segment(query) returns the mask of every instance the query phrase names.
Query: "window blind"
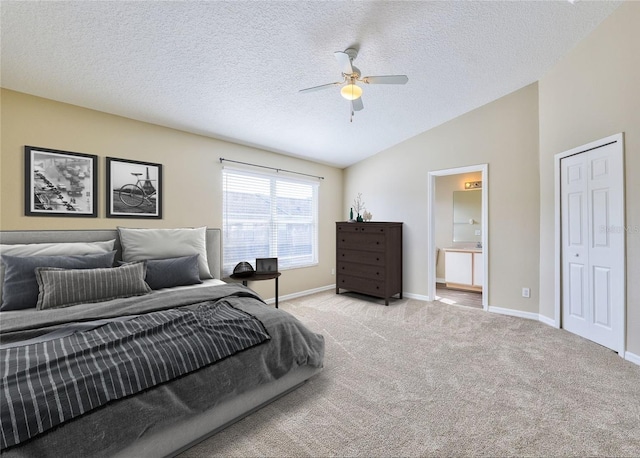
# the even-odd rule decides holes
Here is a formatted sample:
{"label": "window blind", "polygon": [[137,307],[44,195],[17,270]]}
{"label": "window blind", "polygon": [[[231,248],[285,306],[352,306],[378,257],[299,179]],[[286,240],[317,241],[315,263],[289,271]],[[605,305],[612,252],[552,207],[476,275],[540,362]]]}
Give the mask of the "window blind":
{"label": "window blind", "polygon": [[226,276],[231,274],[236,264],[242,261],[250,262],[255,268],[255,258],[277,257],[279,270],[315,265],[318,261],[318,183],[314,182],[268,174],[225,168],[223,172],[223,272]]}

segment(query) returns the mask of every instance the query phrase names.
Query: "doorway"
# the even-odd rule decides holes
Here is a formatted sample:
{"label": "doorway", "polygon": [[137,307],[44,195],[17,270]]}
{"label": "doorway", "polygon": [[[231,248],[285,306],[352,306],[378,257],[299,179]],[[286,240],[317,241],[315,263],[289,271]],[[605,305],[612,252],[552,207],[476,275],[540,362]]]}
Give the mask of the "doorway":
{"label": "doorway", "polygon": [[625,253],[623,134],[619,134],[556,155],[556,243],[557,272],[560,279],[556,287],[556,318],[564,329],[593,341],[624,355],[625,319]]}
{"label": "doorway", "polygon": [[[433,301],[440,297],[442,302],[462,305],[481,306],[484,310],[488,310],[488,261],[489,257],[488,234],[488,164],[470,166],[429,172],[428,177],[427,269],[428,273],[427,286],[427,299]],[[471,215],[457,212],[454,217],[454,194],[448,195],[452,211],[445,217],[451,232],[451,244],[441,241],[436,243],[436,235],[438,228],[438,219],[437,182],[442,177],[451,177],[454,181],[456,177],[475,173],[480,179],[469,181],[462,180],[458,190],[465,201],[472,195],[463,193],[481,189],[479,213]],[[449,278],[443,277],[443,264],[446,271],[446,255],[450,258]],[[452,273],[451,269],[454,263],[461,268]],[[448,285],[456,289],[446,290],[441,287]],[[454,234],[454,226],[459,235]],[[480,300],[479,296],[478,291],[482,292]],[[456,251],[456,246],[461,251]]]}

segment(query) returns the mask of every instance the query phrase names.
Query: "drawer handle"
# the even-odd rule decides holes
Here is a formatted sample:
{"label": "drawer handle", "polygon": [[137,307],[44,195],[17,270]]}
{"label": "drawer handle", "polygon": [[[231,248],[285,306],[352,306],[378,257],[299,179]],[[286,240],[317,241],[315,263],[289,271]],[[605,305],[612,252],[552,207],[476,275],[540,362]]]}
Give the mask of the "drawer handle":
{"label": "drawer handle", "polygon": [[377,273],[375,274],[379,276],[380,275],[379,272],[375,272]]}
{"label": "drawer handle", "polygon": [[376,258],[376,261],[379,261],[379,258]]}
{"label": "drawer handle", "polygon": [[375,243],[378,245],[381,243],[378,241]]}
{"label": "drawer handle", "polygon": [[342,242],[345,242],[345,239],[342,239]]}
{"label": "drawer handle", "polygon": [[342,256],[343,257],[346,255],[343,253]]}
{"label": "drawer handle", "polygon": [[342,268],[343,271],[345,269],[343,265]]}

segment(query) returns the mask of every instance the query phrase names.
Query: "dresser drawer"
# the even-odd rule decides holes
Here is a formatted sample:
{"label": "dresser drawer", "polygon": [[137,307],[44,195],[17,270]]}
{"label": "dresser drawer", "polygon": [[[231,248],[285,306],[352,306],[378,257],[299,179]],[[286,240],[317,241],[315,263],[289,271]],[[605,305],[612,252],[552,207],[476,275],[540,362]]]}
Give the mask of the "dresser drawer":
{"label": "dresser drawer", "polygon": [[386,228],[378,225],[367,223],[363,224],[365,225],[360,224],[349,223],[351,224],[338,225],[337,227],[338,233],[370,233],[383,234],[386,232]]}
{"label": "dresser drawer", "polygon": [[343,232],[338,234],[337,241],[337,248],[374,251],[381,252],[385,250],[385,238],[384,234],[355,232]]}
{"label": "dresser drawer", "polygon": [[378,266],[374,265],[361,264],[345,262],[338,262],[337,265],[338,274],[342,275],[362,277],[380,281],[384,280],[385,276],[385,268],[381,265]]}
{"label": "dresser drawer", "polygon": [[341,275],[338,282],[337,287],[375,296],[384,296],[385,289],[384,286],[384,282],[376,280],[346,275]]}
{"label": "dresser drawer", "polygon": [[385,254],[380,252],[368,251],[362,251],[342,249],[337,249],[337,263],[345,261],[353,263],[366,264],[380,266],[385,266]]}

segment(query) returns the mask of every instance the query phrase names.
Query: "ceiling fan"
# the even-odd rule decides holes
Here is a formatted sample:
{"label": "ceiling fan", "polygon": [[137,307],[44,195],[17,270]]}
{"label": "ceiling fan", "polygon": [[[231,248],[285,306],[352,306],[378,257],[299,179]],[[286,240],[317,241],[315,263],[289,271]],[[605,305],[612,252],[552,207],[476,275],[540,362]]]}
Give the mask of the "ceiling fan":
{"label": "ceiling fan", "polygon": [[353,60],[357,57],[358,51],[352,48],[349,48],[344,51],[333,52],[342,72],[343,80],[341,81],[303,89],[298,92],[303,93],[311,92],[335,86],[343,86],[341,90],[341,95],[351,103],[351,116],[355,111],[359,111],[364,108],[361,96],[362,94],[362,88],[356,84],[357,82],[367,84],[406,84],[409,78],[405,75],[368,76],[362,77],[360,70],[353,65]]}

